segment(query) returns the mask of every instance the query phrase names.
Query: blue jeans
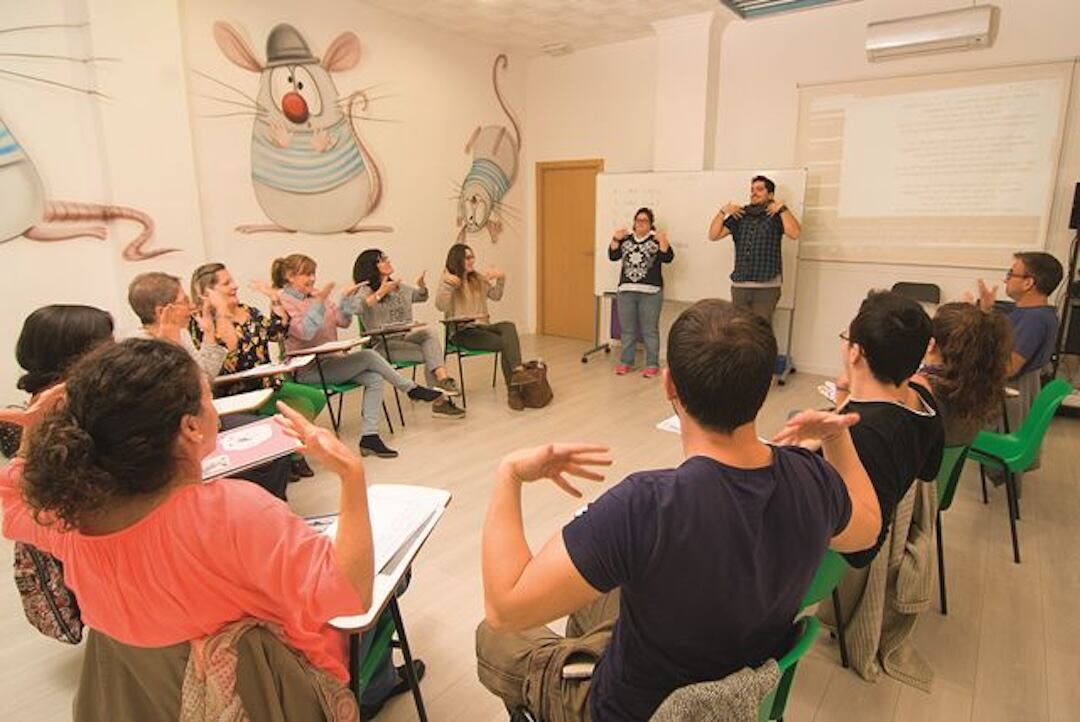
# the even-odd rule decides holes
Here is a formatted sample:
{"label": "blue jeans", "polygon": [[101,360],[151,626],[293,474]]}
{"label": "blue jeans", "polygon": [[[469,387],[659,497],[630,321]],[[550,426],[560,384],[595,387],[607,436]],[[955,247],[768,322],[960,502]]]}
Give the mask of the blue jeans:
{"label": "blue jeans", "polygon": [[645,350],[647,367],[659,368],[659,348],[660,344],[659,321],[663,298],[663,292],[651,293],[644,293],[633,291],[618,291],[617,296],[618,317],[621,329],[622,350],[620,360],[622,364],[631,366],[634,362],[637,340],[637,329],[640,324]]}

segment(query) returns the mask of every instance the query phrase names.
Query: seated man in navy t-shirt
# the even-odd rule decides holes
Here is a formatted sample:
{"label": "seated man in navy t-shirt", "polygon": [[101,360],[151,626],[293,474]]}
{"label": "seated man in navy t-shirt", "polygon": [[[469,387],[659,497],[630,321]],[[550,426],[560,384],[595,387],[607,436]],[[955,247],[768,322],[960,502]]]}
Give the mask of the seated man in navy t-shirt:
{"label": "seated man in navy t-shirt", "polygon": [[[791,419],[778,438],[789,444],[820,437],[826,460],[795,446],[770,446],[760,441],[754,421],[769,389],[778,346],[763,318],[719,300],[704,300],[684,311],[670,329],[664,387],[679,417],[686,460],[677,468],[634,473],[605,493],[533,556],[522,528],[521,486],[546,477],[576,496],[567,476],[601,480],[590,466],[609,463],[603,447],[578,444],[544,446],[512,453],[501,462],[483,535],[482,548],[486,619],[476,631],[479,679],[512,710],[525,706],[544,719],[647,720],[667,695],[683,685],[714,679],[782,655],[791,644],[791,624],[827,547],[851,552],[873,545],[882,524],[877,499],[847,432],[858,415],[807,411]],[[563,680],[564,664],[598,659],[591,678]],[[540,626],[571,613],[566,638]]]}

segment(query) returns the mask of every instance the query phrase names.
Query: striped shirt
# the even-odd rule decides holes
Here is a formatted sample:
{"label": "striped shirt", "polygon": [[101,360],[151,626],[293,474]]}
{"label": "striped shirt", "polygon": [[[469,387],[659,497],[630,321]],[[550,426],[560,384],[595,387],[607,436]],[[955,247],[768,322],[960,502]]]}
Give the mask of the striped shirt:
{"label": "striped shirt", "polygon": [[364,171],[365,166],[348,118],[344,117],[325,130],[331,137],[331,145],[324,151],[318,151],[313,145],[314,130],[290,130],[290,144],[283,149],[271,141],[266,128],[258,127],[252,138],[252,176],[254,180],[277,189],[293,193],[316,194],[328,191],[345,183]]}
{"label": "striped shirt", "polygon": [[26,159],[26,154],[19,144],[2,119],[0,119],[0,167],[18,162]]}
{"label": "striped shirt", "polygon": [[475,159],[462,186],[462,190],[473,184],[483,187],[493,201],[499,201],[509,189],[511,181],[497,164],[487,159]]}

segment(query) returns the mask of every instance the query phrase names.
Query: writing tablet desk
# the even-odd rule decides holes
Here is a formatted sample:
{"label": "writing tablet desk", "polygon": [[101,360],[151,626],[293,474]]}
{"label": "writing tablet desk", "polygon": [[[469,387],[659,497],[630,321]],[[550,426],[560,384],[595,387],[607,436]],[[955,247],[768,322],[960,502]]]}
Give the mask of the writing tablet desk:
{"label": "writing tablet desk", "polygon": [[[437,489],[426,489],[432,499],[440,502],[437,510],[386,565],[383,571],[375,573],[371,605],[366,614],[333,618],[330,622],[331,626],[347,634],[349,641],[349,666],[351,682],[358,680],[363,661],[360,657],[360,633],[373,628],[384,611],[389,608],[405,662],[405,676],[413,695],[419,720],[427,722],[427,717],[418,680],[415,674],[412,654],[408,643],[401,613],[395,593],[419,552],[441,519],[452,497],[449,491]],[[407,487],[410,493],[422,487]]]}

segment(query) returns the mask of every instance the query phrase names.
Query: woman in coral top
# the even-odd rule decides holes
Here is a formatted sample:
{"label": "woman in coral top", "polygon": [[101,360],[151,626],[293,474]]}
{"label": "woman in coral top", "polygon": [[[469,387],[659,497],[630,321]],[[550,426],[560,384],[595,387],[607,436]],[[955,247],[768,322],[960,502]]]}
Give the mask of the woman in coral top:
{"label": "woman in coral top", "polygon": [[[24,457],[12,462],[0,475],[4,536],[31,544],[58,557],[65,565],[65,580],[78,597],[83,621],[91,628],[126,645],[157,648],[203,638],[240,619],[253,618],[278,625],[287,643],[315,666],[344,682],[348,681],[345,638],[327,623],[336,616],[361,613],[371,604],[373,577],[372,539],[363,466],[357,454],[289,408],[280,406],[286,431],[300,440],[305,452],[341,478],[340,513],[336,539],[318,534],[282,502],[252,483],[229,479],[202,483],[201,459],[215,448],[218,421],[206,379],[184,348],[157,340],[133,339],[101,346],[82,357],[67,375],[65,396],[31,424]],[[401,686],[388,654],[379,672],[379,689],[362,701],[379,703]]]}

